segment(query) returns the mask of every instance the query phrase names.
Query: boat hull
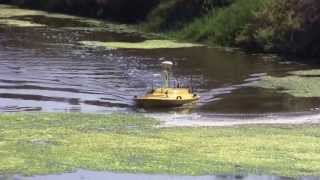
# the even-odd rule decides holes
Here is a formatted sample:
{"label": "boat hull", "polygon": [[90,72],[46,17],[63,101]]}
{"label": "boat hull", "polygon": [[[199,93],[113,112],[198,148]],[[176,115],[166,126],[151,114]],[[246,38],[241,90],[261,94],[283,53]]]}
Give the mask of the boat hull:
{"label": "boat hull", "polygon": [[188,104],[194,103],[198,100],[197,98],[193,99],[178,100],[170,99],[146,99],[140,98],[142,99],[136,99],[135,101],[137,106],[140,107],[146,108],[153,107],[179,107]]}
{"label": "boat hull", "polygon": [[177,107],[196,102],[199,98],[199,96],[190,92],[190,90],[185,88],[160,88],[152,90],[145,95],[140,97],[136,97],[135,100],[137,106],[145,108],[158,107]]}

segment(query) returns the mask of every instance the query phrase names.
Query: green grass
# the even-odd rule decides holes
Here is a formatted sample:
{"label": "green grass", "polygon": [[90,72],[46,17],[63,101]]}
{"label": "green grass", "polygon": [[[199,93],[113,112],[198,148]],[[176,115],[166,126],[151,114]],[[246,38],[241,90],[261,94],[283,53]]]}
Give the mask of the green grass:
{"label": "green grass", "polygon": [[185,26],[182,30],[177,32],[171,33],[171,36],[176,37],[180,39],[187,39],[195,41],[202,41],[204,40],[216,45],[225,45],[229,46],[234,44],[237,37],[244,29],[249,22],[255,17],[255,13],[262,9],[266,1],[262,0],[235,0],[230,6],[223,8],[214,9],[211,14],[198,18],[194,22],[190,24]]}
{"label": "green grass", "polygon": [[80,168],[84,169],[123,172],[162,173],[191,175],[216,174],[234,173],[239,174],[251,173],[290,176],[313,175],[319,175],[320,169],[320,127],[316,126],[292,127],[263,126],[216,128],[158,128],[159,123],[152,119],[134,115],[100,115],[78,114],[35,114],[0,114],[0,174],[21,174],[28,175],[58,173],[70,171]]}

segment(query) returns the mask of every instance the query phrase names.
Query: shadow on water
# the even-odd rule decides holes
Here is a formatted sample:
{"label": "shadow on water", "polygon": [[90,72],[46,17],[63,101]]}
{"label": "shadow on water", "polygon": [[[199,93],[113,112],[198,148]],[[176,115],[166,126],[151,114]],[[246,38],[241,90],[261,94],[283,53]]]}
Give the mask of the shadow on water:
{"label": "shadow on water", "polygon": [[[0,111],[39,111],[62,112],[69,111],[94,112],[135,111],[133,99],[134,96],[143,94],[152,87],[152,82],[160,71],[160,62],[164,60],[171,60],[175,63],[174,77],[188,86],[191,74],[193,78],[193,85],[196,91],[202,98],[196,107],[170,110],[176,113],[187,114],[195,113],[199,114],[222,113],[230,114],[263,113],[285,113],[311,111],[318,108],[320,103],[319,98],[297,98],[275,91],[250,87],[250,85],[267,75],[283,75],[290,71],[311,68],[306,65],[279,62],[276,57],[269,55],[250,55],[230,49],[221,49],[205,47],[172,49],[139,50],[135,49],[127,50],[109,50],[102,48],[88,48],[80,45],[78,41],[122,41],[133,42],[142,41],[146,39],[139,34],[133,33],[116,32],[107,30],[89,30],[85,28],[92,26],[86,22],[80,22],[76,20],[41,16],[24,16],[15,18],[48,25],[46,27],[34,28],[17,28],[4,26],[0,26]],[[166,113],[168,110],[141,110],[146,113]]]}
{"label": "shadow on water", "polygon": [[270,176],[258,175],[260,176],[252,175],[240,176],[230,175],[208,176],[180,176],[158,175],[136,174],[123,174],[103,172],[95,172],[89,171],[81,170],[74,173],[69,173],[58,175],[32,176],[34,177],[11,176],[0,176],[0,180],[58,180],[62,179],[75,180],[100,180],[104,179],[131,180],[289,180],[293,179],[302,180],[318,180],[320,177],[305,177],[293,178],[274,176]]}

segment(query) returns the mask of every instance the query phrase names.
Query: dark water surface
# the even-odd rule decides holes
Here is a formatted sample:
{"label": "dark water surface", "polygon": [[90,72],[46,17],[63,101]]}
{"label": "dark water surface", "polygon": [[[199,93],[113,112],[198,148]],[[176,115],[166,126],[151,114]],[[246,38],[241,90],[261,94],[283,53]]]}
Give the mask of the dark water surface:
{"label": "dark water surface", "polygon": [[[296,98],[276,91],[250,87],[250,85],[266,75],[284,75],[287,71],[306,69],[311,68],[306,65],[276,61],[277,57],[270,55],[250,55],[232,50],[217,49],[206,47],[171,49],[143,50],[108,50],[101,48],[87,48],[82,46],[77,42],[82,40],[117,41],[137,42],[145,39],[137,33],[123,33],[97,30],[90,28],[84,23],[76,22],[71,19],[66,19],[41,16],[28,16],[16,18],[22,20],[27,20],[48,25],[45,27],[9,27],[4,25],[0,26],[0,112],[31,111],[60,112],[111,112],[118,111],[122,112],[135,111],[133,96],[144,94],[151,86],[152,80],[159,79],[160,68],[159,63],[164,60],[170,60],[175,63],[174,76],[187,85],[192,74],[194,88],[202,98],[196,107],[171,110],[169,111],[176,114],[239,114],[282,113],[311,111],[319,107],[319,98]],[[167,113],[169,110],[138,110],[139,112],[162,113]]]}

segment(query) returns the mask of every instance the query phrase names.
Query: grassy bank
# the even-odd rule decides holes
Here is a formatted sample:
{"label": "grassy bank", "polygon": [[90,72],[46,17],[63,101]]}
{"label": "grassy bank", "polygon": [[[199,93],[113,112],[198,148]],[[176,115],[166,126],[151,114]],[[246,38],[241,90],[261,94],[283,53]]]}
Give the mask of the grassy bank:
{"label": "grassy bank", "polygon": [[[320,56],[319,49],[320,45],[318,32],[320,28],[319,24],[320,20],[319,12],[320,2],[315,0],[306,1],[300,0],[231,0],[219,1],[224,3],[213,3],[218,1],[214,1],[207,7],[207,11],[198,10],[193,14],[189,16],[181,16],[179,3],[184,0],[177,0],[170,3],[163,2],[149,14],[149,19],[145,26],[147,30],[162,32],[172,37],[184,40],[205,42],[217,46],[233,46],[255,51],[273,53],[277,53],[285,55],[311,58]],[[186,12],[195,12],[194,8],[189,9],[185,8]],[[205,1],[201,1],[200,5],[203,6]],[[303,60],[308,62],[308,59]]]}
{"label": "grassy bank", "polygon": [[237,0],[229,6],[223,8],[219,8],[215,9],[208,14],[202,17],[198,18],[191,23],[187,25],[179,31],[172,33],[173,37],[176,37],[180,39],[190,39],[194,41],[206,41],[214,45],[218,45],[229,46],[235,45],[237,37],[250,21],[254,18],[254,14],[262,9],[267,1],[261,0]]}
{"label": "grassy bank", "polygon": [[319,42],[320,18],[319,14],[320,6],[320,1],[314,0],[245,0],[142,0],[95,0],[91,1],[81,0],[48,0],[44,1],[38,0],[5,0],[2,2],[14,4],[24,7],[67,13],[131,23],[141,23],[144,30],[154,32],[162,33],[170,37],[189,41],[206,42],[216,46],[234,46],[261,52],[276,53],[293,56],[312,58],[320,56],[320,40]]}
{"label": "grassy bank", "polygon": [[152,119],[131,115],[99,115],[77,114],[1,114],[0,119],[0,174],[25,174],[29,175],[38,174],[59,173],[74,170],[80,168],[94,170],[180,174],[192,175],[233,173],[240,174],[250,173],[257,174],[269,174],[289,176],[312,175],[319,175],[320,169],[319,156],[320,142],[320,127],[262,127],[204,128],[156,128],[158,122]]}

